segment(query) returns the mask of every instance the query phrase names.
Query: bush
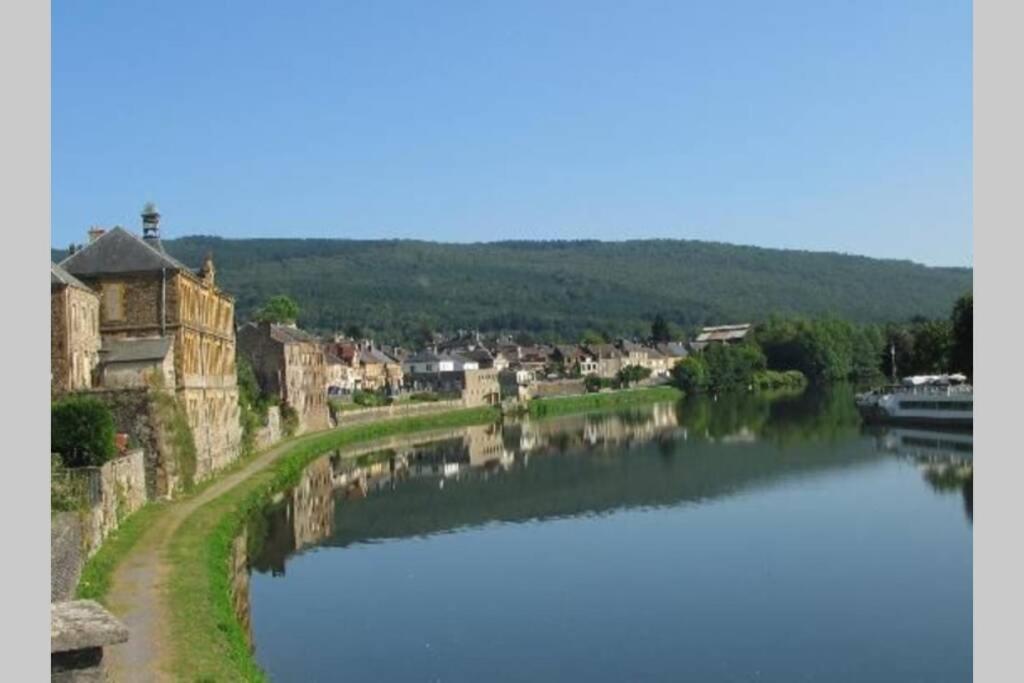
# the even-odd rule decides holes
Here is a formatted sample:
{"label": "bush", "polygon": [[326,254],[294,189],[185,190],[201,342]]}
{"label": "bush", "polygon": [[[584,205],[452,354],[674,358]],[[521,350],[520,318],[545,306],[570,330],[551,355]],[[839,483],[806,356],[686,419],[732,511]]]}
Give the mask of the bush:
{"label": "bush", "polygon": [[285,402],[280,405],[280,414],[282,431],[285,437],[289,437],[293,436],[297,433],[299,426],[299,419],[297,411],[290,405]]}
{"label": "bush", "polygon": [[688,394],[704,393],[709,385],[709,373],[707,364],[702,355],[691,355],[675,365],[671,372],[673,383],[680,389]]}
{"label": "bush", "polygon": [[795,370],[783,371],[764,370],[755,373],[753,379],[753,386],[757,390],[798,389],[803,389],[808,383],[805,375],[799,371]]}
{"label": "bush", "polygon": [[63,399],[51,404],[51,451],[60,455],[62,463],[68,467],[99,466],[113,458],[116,452],[114,419],[110,409],[99,399],[87,396],[77,396]]}
{"label": "bush", "polygon": [[652,373],[651,369],[637,365],[632,365],[622,368],[617,374],[616,379],[621,387],[627,388],[631,385],[648,378]]}
{"label": "bush", "polygon": [[85,496],[79,481],[72,477],[70,472],[64,467],[59,455],[51,454],[51,512],[68,511],[79,509],[85,503]]}
{"label": "bush", "polygon": [[604,378],[594,375],[590,375],[585,378],[584,383],[587,392],[591,393],[598,392],[606,388],[612,388],[615,384],[615,380],[608,378]]}
{"label": "bush", "polygon": [[422,392],[420,393],[411,394],[408,398],[408,402],[436,402],[441,400],[440,396],[436,393],[432,392]]}
{"label": "bush", "polygon": [[383,394],[358,390],[353,393],[353,401],[358,405],[365,407],[375,407],[384,406],[389,403],[389,399]]}

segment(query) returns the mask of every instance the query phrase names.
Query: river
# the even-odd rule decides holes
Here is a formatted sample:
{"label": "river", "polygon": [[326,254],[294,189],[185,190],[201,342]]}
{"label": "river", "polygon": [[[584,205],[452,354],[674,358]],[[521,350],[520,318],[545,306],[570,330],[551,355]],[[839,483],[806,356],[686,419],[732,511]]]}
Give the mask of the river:
{"label": "river", "polygon": [[761,396],[695,399],[634,409],[467,428],[374,445],[356,456],[331,453],[309,465],[296,488],[274,497],[241,536],[235,581],[238,611],[249,631],[256,659],[274,681],[929,681],[970,681],[972,668],[972,435],[903,430],[868,431],[860,425],[847,388],[772,399]]}

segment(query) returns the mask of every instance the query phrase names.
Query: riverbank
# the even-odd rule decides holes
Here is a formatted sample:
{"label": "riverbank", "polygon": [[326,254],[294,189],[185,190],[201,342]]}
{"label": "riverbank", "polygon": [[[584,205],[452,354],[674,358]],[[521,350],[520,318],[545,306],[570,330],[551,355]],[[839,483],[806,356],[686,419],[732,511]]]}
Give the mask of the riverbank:
{"label": "riverbank", "polygon": [[528,407],[529,415],[535,417],[547,417],[603,409],[624,407],[677,400],[683,397],[683,392],[674,387],[663,385],[661,386],[640,388],[617,391],[592,393],[575,396],[539,399],[531,400]]}
{"label": "riverbank", "polygon": [[166,597],[169,608],[169,632],[166,636],[168,673],[175,679],[202,680],[265,680],[265,676],[252,657],[246,637],[235,615],[230,591],[229,562],[233,543],[248,516],[270,496],[294,483],[308,463],[328,451],[380,438],[430,430],[483,424],[498,419],[499,415],[495,408],[476,408],[342,428],[318,434],[290,445],[267,464],[197,508],[183,520],[171,536],[166,555],[169,573]]}

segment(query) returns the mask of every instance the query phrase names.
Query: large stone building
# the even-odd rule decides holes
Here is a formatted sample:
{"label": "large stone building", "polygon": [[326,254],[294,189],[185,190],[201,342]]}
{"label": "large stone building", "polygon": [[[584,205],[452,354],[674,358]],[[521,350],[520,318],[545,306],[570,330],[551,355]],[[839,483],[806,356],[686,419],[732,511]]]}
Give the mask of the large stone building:
{"label": "large stone building", "polygon": [[[186,412],[197,449],[195,480],[200,480],[235,460],[239,456],[241,436],[235,362],[234,300],[216,286],[213,260],[208,256],[199,271],[194,271],[166,253],[160,241],[159,228],[160,213],[149,203],[143,210],[143,235],[142,239],[119,226],[108,231],[90,230],[90,242],[67,257],[60,266],[99,294],[99,330],[105,344],[116,345],[120,358],[138,358],[126,349],[133,343],[142,343],[150,352],[167,347],[173,356],[173,390]],[[143,358],[162,370],[165,366],[165,358]]]}
{"label": "large stone building", "polygon": [[291,325],[251,322],[241,327],[238,333],[239,351],[251,364],[262,391],[288,405],[296,411],[299,422],[298,433],[328,428],[329,424],[327,401],[327,373],[323,346],[317,338]]}
{"label": "large stone building", "polygon": [[51,396],[91,388],[95,381],[95,372],[98,362],[101,343],[99,328],[99,298],[93,290],[59,266],[51,262]]}

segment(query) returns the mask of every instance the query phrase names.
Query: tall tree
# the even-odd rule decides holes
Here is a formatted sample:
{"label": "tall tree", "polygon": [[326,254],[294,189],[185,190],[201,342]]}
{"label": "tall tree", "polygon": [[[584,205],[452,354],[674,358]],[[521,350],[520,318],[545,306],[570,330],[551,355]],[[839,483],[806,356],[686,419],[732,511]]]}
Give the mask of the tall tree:
{"label": "tall tree", "polygon": [[292,299],[286,295],[277,295],[270,298],[258,312],[256,317],[260,322],[283,323],[293,323],[297,320],[300,310],[298,304]]}
{"label": "tall tree", "polygon": [[952,335],[952,345],[950,351],[950,360],[951,368],[955,371],[964,373],[973,379],[973,294],[969,292],[960,297],[955,304],[951,315]]}
{"label": "tall tree", "polygon": [[652,324],[651,329],[652,340],[656,343],[664,343],[671,340],[671,335],[668,324],[664,317],[660,314],[657,314]]}

